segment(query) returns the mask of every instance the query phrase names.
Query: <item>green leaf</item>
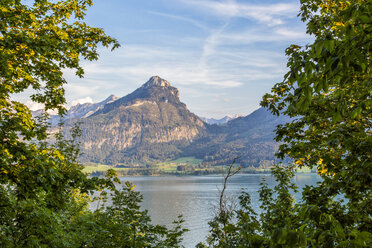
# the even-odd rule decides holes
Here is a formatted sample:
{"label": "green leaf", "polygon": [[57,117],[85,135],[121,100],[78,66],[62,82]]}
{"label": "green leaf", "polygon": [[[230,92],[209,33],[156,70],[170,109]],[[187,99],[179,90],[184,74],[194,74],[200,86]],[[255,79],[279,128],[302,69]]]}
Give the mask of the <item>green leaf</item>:
{"label": "green leaf", "polygon": [[299,232],[298,235],[298,243],[299,247],[306,247],[307,243],[306,235],[302,232]]}
{"label": "green leaf", "polygon": [[359,107],[355,108],[351,114],[350,118],[351,117],[353,119],[359,118],[358,117],[361,115],[362,109],[359,105]]}
{"label": "green leaf", "polygon": [[323,90],[324,92],[328,92],[328,90],[329,88],[327,79],[321,82],[324,84],[322,84]]}
{"label": "green leaf", "polygon": [[286,238],[287,240],[286,245],[287,243],[290,247],[294,247],[297,246],[298,248],[298,238],[299,238],[296,232],[290,230],[290,232],[289,230]]}
{"label": "green leaf", "polygon": [[335,41],[333,40],[326,40],[325,42],[324,40],[324,45],[328,51],[332,52],[334,49],[335,45]]}
{"label": "green leaf", "polygon": [[318,57],[320,56],[323,50],[323,48],[324,46],[322,41],[317,41],[315,44],[315,56]]}
{"label": "green leaf", "polygon": [[358,16],[358,19],[362,21],[364,23],[371,23],[371,18],[367,15],[360,15],[362,16]]}
{"label": "green leaf", "polygon": [[271,235],[272,240],[274,243],[275,244],[285,244],[286,242],[287,235],[287,231],[284,229],[282,228],[278,228],[274,230],[272,236]]}
{"label": "green leaf", "polygon": [[337,68],[339,64],[340,60],[338,57],[333,59],[333,64],[332,62],[331,68],[333,72],[337,69]]}

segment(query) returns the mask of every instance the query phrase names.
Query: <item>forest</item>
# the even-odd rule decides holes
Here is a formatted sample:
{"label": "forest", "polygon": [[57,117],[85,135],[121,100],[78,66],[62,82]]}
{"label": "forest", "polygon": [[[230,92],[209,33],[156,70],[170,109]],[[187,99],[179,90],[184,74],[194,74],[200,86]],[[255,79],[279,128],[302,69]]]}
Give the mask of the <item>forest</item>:
{"label": "forest", "polygon": [[[312,43],[305,46],[292,45],[286,49],[288,71],[283,77],[283,81],[275,84],[270,92],[264,95],[261,105],[275,114],[288,116],[292,121],[277,127],[275,140],[281,143],[276,158],[287,159],[290,163],[276,164],[272,172],[279,184],[273,189],[264,184],[259,191],[262,213],[256,213],[251,206],[249,193],[241,193],[238,209],[229,209],[222,190],[218,214],[210,223],[210,233],[206,240],[196,246],[200,247],[372,247],[372,241],[372,173],[372,110],[371,42],[372,38],[372,2],[368,0],[301,0],[299,16],[314,39]],[[73,128],[68,139],[58,132],[52,145],[48,141],[47,113],[35,119],[26,105],[13,99],[14,95],[33,89],[30,99],[45,106],[45,111],[57,110],[62,116],[65,112],[65,87],[67,83],[63,70],[73,69],[77,77],[83,77],[84,70],[80,62],[97,60],[99,48],[103,46],[114,51],[120,46],[117,40],[109,36],[100,28],[88,26],[84,21],[87,8],[93,4],[93,0],[36,0],[24,2],[19,0],[1,0],[0,5],[0,231],[0,247],[182,247],[182,234],[188,230],[182,228],[183,218],[176,219],[173,228],[152,224],[148,212],[140,209],[141,195],[130,182],[121,182],[112,169],[103,177],[88,177],[78,159],[80,151],[77,141],[80,133],[78,126]],[[297,168],[315,168],[322,178],[322,183],[304,188],[301,202],[294,202],[293,192],[299,190],[291,180]],[[237,171],[231,166],[226,176],[226,183]],[[95,210],[88,207],[92,201],[98,202]],[[112,197],[112,204],[107,204],[107,197]]]}

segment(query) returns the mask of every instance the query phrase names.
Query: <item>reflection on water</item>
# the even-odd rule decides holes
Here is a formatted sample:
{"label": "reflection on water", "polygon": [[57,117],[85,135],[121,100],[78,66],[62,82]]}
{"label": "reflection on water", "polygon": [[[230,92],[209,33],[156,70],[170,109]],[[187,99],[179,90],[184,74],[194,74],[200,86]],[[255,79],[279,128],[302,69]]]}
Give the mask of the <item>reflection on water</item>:
{"label": "reflection on water", "polygon": [[[140,192],[143,196],[143,200],[142,207],[148,210],[154,224],[160,224],[170,226],[180,213],[185,221],[183,226],[190,230],[184,236],[184,243],[185,247],[194,247],[199,242],[204,241],[209,229],[208,223],[214,216],[219,197],[219,191],[222,187],[223,179],[221,176],[195,176],[173,177],[149,177],[144,176],[140,177],[122,177],[121,181],[130,181],[136,185],[136,190]],[[237,197],[243,189],[250,194],[253,208],[257,211],[259,210],[258,191],[261,182],[265,179],[269,186],[274,188],[275,182],[271,175],[256,175],[236,175],[230,179],[227,189],[227,193],[233,201],[237,201]],[[297,184],[301,187],[305,185],[313,185],[320,180],[318,176],[314,174],[298,174],[294,179]],[[296,197],[300,198],[300,193],[297,193]]]}

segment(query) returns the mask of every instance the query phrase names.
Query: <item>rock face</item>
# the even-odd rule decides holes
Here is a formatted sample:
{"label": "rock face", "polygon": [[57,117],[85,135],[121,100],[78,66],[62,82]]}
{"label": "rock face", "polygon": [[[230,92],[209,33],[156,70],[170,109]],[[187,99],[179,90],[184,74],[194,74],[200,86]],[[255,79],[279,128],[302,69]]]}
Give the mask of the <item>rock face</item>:
{"label": "rock face", "polygon": [[[180,148],[189,144],[195,139],[201,136],[206,132],[205,123],[198,117],[187,109],[186,105],[180,101],[178,89],[174,88],[167,81],[155,76],[139,88],[127,96],[105,104],[104,106],[85,118],[79,118],[82,123],[81,127],[83,132],[81,141],[85,160],[107,163],[125,163],[137,161],[145,161],[154,159],[171,158],[180,153]],[[75,121],[77,118],[72,118],[67,121],[67,125]]]}
{"label": "rock face", "polygon": [[234,157],[240,157],[239,163],[243,166],[257,166],[269,165],[275,162],[275,153],[279,145],[273,139],[275,135],[274,131],[277,125],[291,121],[287,118],[274,116],[262,107],[246,117],[236,116],[232,119],[225,118],[222,125],[210,125],[188,110],[185,104],[180,101],[179,91],[168,82],[155,75],[139,88],[130,94],[121,98],[111,96],[102,102],[94,104],[87,103],[74,106],[69,111],[66,117],[65,127],[71,127],[75,121],[81,122],[82,135],[80,139],[83,154],[82,160],[115,165],[122,163],[131,166],[135,166],[139,164],[150,164],[154,161],[163,161],[179,157],[192,156],[203,160],[203,166],[223,165],[229,163]]}

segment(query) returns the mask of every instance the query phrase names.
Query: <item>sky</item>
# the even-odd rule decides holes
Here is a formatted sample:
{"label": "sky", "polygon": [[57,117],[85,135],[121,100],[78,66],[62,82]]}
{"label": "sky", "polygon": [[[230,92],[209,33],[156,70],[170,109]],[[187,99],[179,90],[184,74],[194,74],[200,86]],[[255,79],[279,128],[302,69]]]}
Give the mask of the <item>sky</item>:
{"label": "sky", "polygon": [[110,49],[100,48],[100,60],[91,62],[87,61],[82,62],[85,72],[84,79],[77,78],[72,71],[65,71],[65,77],[69,83],[65,87],[68,106],[78,103],[102,101],[111,94],[121,97],[127,95],[147,81],[152,76],[157,75],[166,80],[179,89],[181,100],[188,106],[189,110],[202,117],[222,118],[227,115],[241,114],[246,115],[258,108],[261,98],[276,83],[282,81],[283,75],[287,72],[285,50],[291,44],[305,45],[311,42],[311,38],[306,33],[306,27],[297,16],[299,9],[299,0],[293,0],[125,0],[94,0],[94,6],[88,9],[86,21],[89,25],[103,28],[107,34],[117,39],[122,46],[111,53]]}

